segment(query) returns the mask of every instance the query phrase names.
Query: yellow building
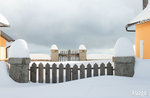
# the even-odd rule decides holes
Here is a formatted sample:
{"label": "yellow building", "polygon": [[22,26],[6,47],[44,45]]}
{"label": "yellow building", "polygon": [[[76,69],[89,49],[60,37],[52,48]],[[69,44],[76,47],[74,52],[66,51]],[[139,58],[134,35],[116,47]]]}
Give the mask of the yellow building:
{"label": "yellow building", "polygon": [[[150,4],[148,4],[148,0],[143,0],[143,8],[144,10],[136,17],[126,26],[126,30],[129,32],[136,32],[136,46],[135,44],[136,48],[135,46],[136,51],[136,55],[138,58],[149,59],[150,59]],[[129,30],[129,27],[133,27],[131,26],[135,26],[135,30]]]}
{"label": "yellow building", "polygon": [[2,31],[0,31],[0,60],[5,60],[7,58],[8,54],[8,50],[10,46],[10,43],[15,40],[13,39],[5,33]]}
{"label": "yellow building", "polygon": [[[0,30],[0,61],[3,60],[5,60],[7,58],[8,54],[8,50],[10,46],[10,43],[15,40],[13,39],[5,33],[4,32]],[[1,14],[0,15],[0,28],[3,27],[9,27],[10,25],[6,18]]]}

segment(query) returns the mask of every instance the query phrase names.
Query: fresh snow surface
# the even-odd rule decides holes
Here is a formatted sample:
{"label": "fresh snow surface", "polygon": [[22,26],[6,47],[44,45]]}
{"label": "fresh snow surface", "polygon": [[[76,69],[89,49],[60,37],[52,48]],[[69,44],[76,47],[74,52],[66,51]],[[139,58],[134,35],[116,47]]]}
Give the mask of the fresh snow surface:
{"label": "fresh snow surface", "polygon": [[84,46],[83,44],[79,46],[79,50],[86,50],[85,44]]}
{"label": "fresh snow surface", "polygon": [[17,40],[11,44],[11,46],[9,51],[10,55],[9,53],[9,58],[25,58],[23,57],[28,58],[29,56],[29,51],[26,41],[21,39],[19,39]]}
{"label": "fresh snow surface", "polygon": [[51,58],[49,54],[30,54],[30,58],[36,60],[41,59],[50,60]]}
{"label": "fresh snow surface", "polygon": [[51,47],[51,50],[58,50],[58,48],[54,43]]}
{"label": "fresh snow surface", "polygon": [[129,23],[131,24],[132,23],[145,21],[146,20],[150,19],[150,2],[145,9],[136,17]]}
{"label": "fresh snow surface", "polygon": [[0,28],[2,26],[6,26],[4,25],[9,26],[10,25],[7,19],[1,14],[0,15]]}
{"label": "fresh snow surface", "polygon": [[130,40],[127,38],[121,37],[123,38],[119,38],[116,43],[115,48],[114,56],[117,56],[115,57],[120,56],[134,56],[134,53],[133,46]]}
{"label": "fresh snow surface", "polygon": [[100,60],[105,59],[103,60],[107,59],[105,60],[112,59],[113,55],[105,54],[87,54],[87,59],[90,60],[98,60],[98,59]]}
{"label": "fresh snow surface", "polygon": [[5,62],[0,62],[0,98],[51,98],[49,97],[56,98],[150,98],[150,72],[150,68],[149,63],[150,65],[150,60],[136,59],[135,72],[135,74],[133,78],[128,77],[110,76],[101,76],[90,78],[83,79],[69,82],[59,83],[55,84],[49,83],[51,84],[41,83],[17,83],[11,80],[8,75],[6,64]]}

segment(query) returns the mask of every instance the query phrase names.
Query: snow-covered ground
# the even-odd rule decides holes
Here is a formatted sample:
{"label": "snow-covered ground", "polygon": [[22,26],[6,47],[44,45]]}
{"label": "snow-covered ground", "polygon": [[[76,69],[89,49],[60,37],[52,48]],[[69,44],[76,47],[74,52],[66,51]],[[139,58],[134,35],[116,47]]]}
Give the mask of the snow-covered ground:
{"label": "snow-covered ground", "polygon": [[100,98],[146,98],[150,98],[150,64],[150,60],[146,60],[136,59],[135,72],[135,74],[133,78],[126,77],[112,76],[102,76],[91,78],[78,80],[69,82],[55,84],[51,84],[41,83],[43,84],[37,83],[17,83],[10,79],[7,70],[6,63],[2,62],[0,62],[0,98],[51,98]]}

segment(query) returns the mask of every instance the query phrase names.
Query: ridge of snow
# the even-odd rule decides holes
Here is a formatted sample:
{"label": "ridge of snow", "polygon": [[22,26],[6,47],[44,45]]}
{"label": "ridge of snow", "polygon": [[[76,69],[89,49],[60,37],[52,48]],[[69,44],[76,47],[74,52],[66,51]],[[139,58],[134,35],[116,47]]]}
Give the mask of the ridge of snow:
{"label": "ridge of snow", "polygon": [[51,50],[58,50],[58,48],[54,43],[51,47]]}
{"label": "ridge of snow", "polygon": [[85,45],[81,44],[79,47],[79,50],[86,50],[86,49]]}

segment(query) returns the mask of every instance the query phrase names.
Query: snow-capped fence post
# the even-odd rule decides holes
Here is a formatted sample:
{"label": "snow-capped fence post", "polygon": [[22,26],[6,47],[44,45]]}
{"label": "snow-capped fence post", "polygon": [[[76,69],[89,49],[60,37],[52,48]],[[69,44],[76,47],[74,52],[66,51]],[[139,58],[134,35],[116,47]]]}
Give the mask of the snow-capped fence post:
{"label": "snow-capped fence post", "polygon": [[133,77],[134,73],[134,70],[135,60],[133,47],[130,41],[131,40],[129,40],[126,38],[120,38],[117,42],[115,48],[115,57],[113,57],[113,60],[115,68],[115,75],[120,76],[124,76]]}
{"label": "snow-capped fence post", "polygon": [[57,62],[58,60],[59,62],[58,57],[59,59],[58,53],[58,49],[56,45],[55,44],[51,46],[51,61]]}
{"label": "snow-capped fence post", "polygon": [[10,53],[9,57],[8,62],[10,65],[9,76],[14,80],[17,82],[21,83],[25,83],[29,81],[29,64],[31,60],[30,60],[29,56],[29,52],[27,44],[24,40],[20,39],[18,40],[17,40],[14,42],[12,44],[10,48]]}
{"label": "snow-capped fence post", "polygon": [[87,50],[85,46],[84,45],[80,45],[79,48],[79,61],[86,61],[87,60],[86,56]]}

